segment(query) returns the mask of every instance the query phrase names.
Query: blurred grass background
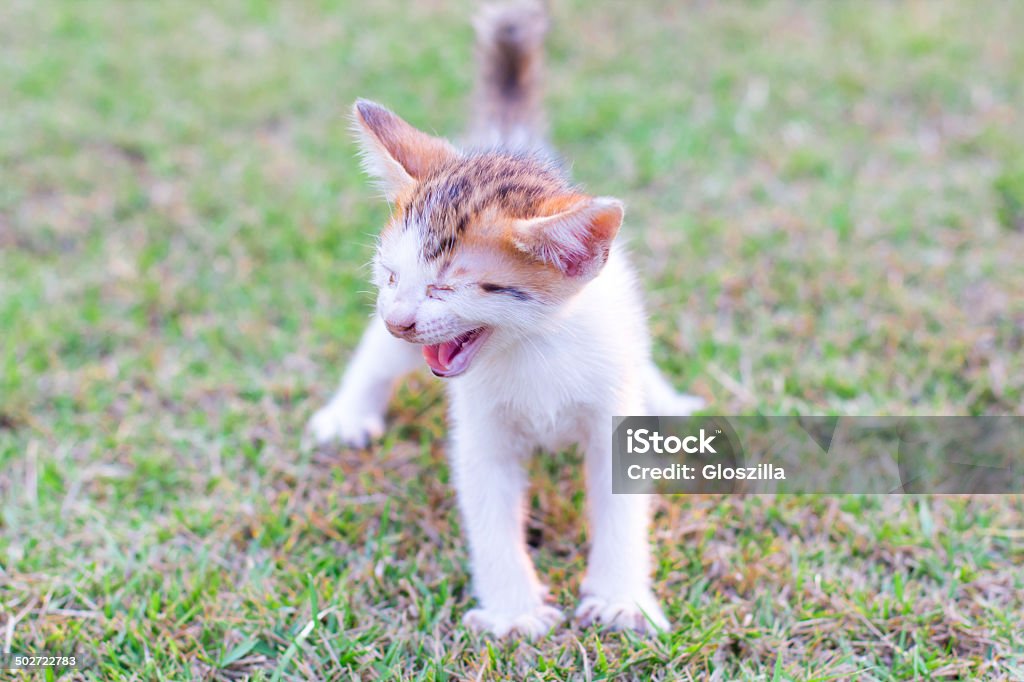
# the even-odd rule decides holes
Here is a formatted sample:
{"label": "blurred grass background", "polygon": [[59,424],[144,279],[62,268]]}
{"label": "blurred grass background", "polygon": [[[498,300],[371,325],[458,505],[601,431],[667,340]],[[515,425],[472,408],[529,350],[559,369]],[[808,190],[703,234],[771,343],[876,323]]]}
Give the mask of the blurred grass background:
{"label": "blurred grass background", "polygon": [[[443,393],[437,383],[417,379],[395,400],[393,430],[372,452],[303,451],[298,438],[310,412],[327,398],[371,310],[365,265],[386,210],[361,176],[345,118],[355,96],[376,98],[426,130],[458,134],[472,77],[471,2],[361,3],[247,1],[150,3],[7,0],[0,10],[0,634],[14,651],[74,649],[91,660],[85,679],[237,679],[540,677],[867,679],[1024,677],[1022,498],[673,498],[658,503],[659,589],[677,630],[655,641],[566,627],[538,645],[481,642],[455,626],[469,602],[465,557],[444,463]],[[622,197],[629,206],[626,231],[647,284],[657,358],[679,385],[704,395],[720,413],[1024,414],[1024,41],[1024,4],[999,2],[739,3],[570,1],[553,3],[548,99],[555,142],[589,190]],[[529,533],[538,563],[564,607],[571,609],[583,564],[582,491],[572,453],[537,462]]]}

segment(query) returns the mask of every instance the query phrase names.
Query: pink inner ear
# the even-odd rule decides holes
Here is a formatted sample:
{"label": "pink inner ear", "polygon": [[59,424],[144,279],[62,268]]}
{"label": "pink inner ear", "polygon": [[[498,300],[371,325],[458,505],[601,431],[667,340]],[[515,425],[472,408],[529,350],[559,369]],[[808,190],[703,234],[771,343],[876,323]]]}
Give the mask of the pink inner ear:
{"label": "pink inner ear", "polygon": [[409,176],[415,179],[421,179],[433,169],[456,156],[458,152],[445,140],[432,136],[417,129],[386,108],[376,103],[360,99],[354,106],[358,122],[381,146],[388,156],[402,167]]}
{"label": "pink inner ear", "polygon": [[564,263],[562,268],[566,275],[570,277],[576,277],[583,272],[583,259],[571,260]]}
{"label": "pink inner ear", "polygon": [[602,267],[607,260],[609,250],[606,246],[592,242],[589,249],[585,251],[574,250],[561,255],[558,261],[561,270],[569,277],[578,277],[590,270]]}
{"label": "pink inner ear", "polygon": [[619,229],[623,215],[622,204],[616,200],[604,198],[589,199],[569,210],[550,217],[529,221],[525,230],[533,245],[530,249],[544,261],[553,263],[568,277],[582,277],[596,274],[607,261],[611,245]]}

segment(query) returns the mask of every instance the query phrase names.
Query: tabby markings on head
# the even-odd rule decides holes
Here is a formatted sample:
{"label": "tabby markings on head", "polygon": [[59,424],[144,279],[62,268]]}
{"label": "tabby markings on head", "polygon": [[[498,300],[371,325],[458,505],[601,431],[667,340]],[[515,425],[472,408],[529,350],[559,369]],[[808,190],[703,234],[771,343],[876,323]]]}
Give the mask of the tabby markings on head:
{"label": "tabby markings on head", "polygon": [[478,225],[481,214],[490,209],[496,210],[511,220],[536,216],[544,203],[570,191],[568,183],[550,167],[530,157],[488,153],[447,164],[418,186],[406,205],[402,229],[417,227],[421,231],[422,257],[425,262],[435,261],[451,254],[467,231]]}

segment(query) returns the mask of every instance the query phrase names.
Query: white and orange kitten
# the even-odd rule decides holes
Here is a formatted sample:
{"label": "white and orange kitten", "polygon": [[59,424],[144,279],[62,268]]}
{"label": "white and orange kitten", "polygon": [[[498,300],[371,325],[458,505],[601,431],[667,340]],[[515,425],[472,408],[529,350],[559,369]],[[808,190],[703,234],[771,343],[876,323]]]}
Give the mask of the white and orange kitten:
{"label": "white and orange kitten", "polygon": [[377,179],[394,209],[381,235],[373,266],[378,313],[360,343],[334,398],[312,418],[309,429],[317,441],[363,446],[383,432],[385,409],[397,378],[424,363],[449,386],[451,436],[450,460],[469,545],[474,592],[479,604],[463,618],[467,627],[499,635],[540,636],[562,619],[531,564],[524,536],[525,461],[537,447],[553,451],[577,443],[585,454],[591,545],[576,616],[582,622],[639,630],[665,629],[669,625],[651,589],[648,496],[612,494],[612,415],[688,414],[702,405],[701,399],[676,393],[652,363],[640,288],[623,250],[614,243],[624,214],[620,200],[586,195],[568,181],[544,147],[539,82],[546,19],[538,7],[526,5],[485,9],[477,22],[479,71],[471,145],[465,150],[416,129],[380,105],[359,100],[353,110],[367,171]]}

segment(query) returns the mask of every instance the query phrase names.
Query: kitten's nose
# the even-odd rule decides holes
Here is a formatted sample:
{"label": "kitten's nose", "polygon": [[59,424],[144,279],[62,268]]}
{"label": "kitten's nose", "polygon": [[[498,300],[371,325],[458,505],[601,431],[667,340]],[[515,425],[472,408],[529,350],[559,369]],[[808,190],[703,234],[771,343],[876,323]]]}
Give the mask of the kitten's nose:
{"label": "kitten's nose", "polygon": [[402,337],[406,336],[415,331],[415,316],[407,316],[409,317],[385,318],[385,324],[390,333],[396,336]]}

